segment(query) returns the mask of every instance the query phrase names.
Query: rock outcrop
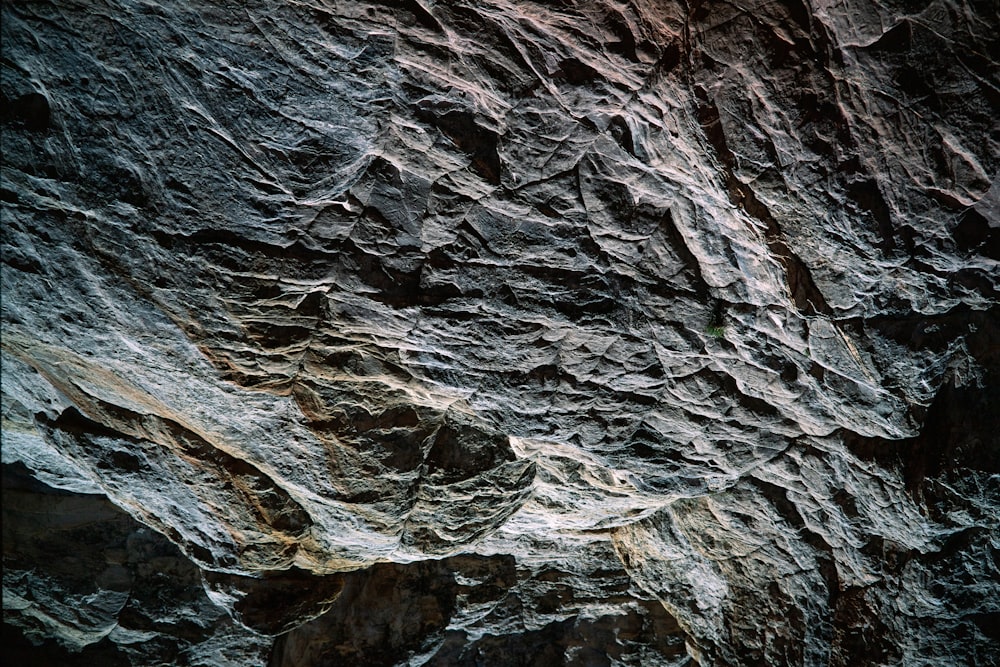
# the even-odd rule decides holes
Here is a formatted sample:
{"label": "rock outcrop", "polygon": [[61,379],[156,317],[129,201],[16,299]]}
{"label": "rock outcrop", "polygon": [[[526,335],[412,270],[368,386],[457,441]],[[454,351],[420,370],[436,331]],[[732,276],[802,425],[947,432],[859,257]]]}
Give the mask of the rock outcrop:
{"label": "rock outcrop", "polygon": [[1000,663],[1000,19],[995,3],[963,0],[750,3],[569,0],[558,2],[253,2],[236,5],[114,1],[4,3],[2,56],[4,637],[26,664],[357,665],[987,665]]}

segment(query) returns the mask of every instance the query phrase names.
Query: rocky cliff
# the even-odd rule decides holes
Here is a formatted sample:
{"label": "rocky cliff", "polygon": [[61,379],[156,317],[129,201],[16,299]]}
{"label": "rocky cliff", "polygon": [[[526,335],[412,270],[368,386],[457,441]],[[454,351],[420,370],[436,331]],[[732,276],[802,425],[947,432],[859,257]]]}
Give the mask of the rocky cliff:
{"label": "rocky cliff", "polygon": [[2,4],[4,643],[22,664],[193,665],[492,665],[994,665],[1000,662],[1000,24],[995,0],[789,0],[785,2],[689,0],[155,2],[65,0]]}

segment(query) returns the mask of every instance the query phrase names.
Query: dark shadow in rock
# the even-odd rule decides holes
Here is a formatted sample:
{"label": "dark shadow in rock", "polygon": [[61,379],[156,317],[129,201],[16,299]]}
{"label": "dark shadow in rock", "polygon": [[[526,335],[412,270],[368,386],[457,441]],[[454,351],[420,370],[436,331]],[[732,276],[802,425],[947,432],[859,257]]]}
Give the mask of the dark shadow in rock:
{"label": "dark shadow in rock", "polygon": [[103,496],[76,494],[50,487],[36,480],[23,464],[3,465],[4,651],[5,664],[32,665],[97,665],[178,664],[185,651],[233,650],[232,644],[239,645],[232,658],[258,664],[267,644],[261,636],[235,626],[228,614],[209,599],[202,585],[200,570],[163,536],[141,525]]}
{"label": "dark shadow in rock", "polygon": [[30,131],[42,131],[50,128],[51,118],[50,105],[48,99],[40,93],[29,93],[10,101],[5,99],[2,115],[4,121],[11,121],[16,124],[20,124]]}
{"label": "dark shadow in rock", "polygon": [[865,460],[874,461],[883,467],[901,471],[908,490],[919,497],[942,475],[964,475],[970,472],[994,475],[1000,472],[1000,442],[995,435],[1000,432],[1000,408],[997,404],[1000,388],[996,374],[988,374],[982,387],[971,386],[956,387],[950,383],[943,385],[924,417],[924,424],[918,436],[902,440],[866,437],[847,432],[843,434],[845,444],[856,455]]}
{"label": "dark shadow in rock", "polygon": [[959,222],[952,232],[953,237],[959,249],[966,251],[975,250],[990,258],[1000,261],[1000,230],[990,227],[989,223],[985,217],[974,209],[969,208],[959,217]]}
{"label": "dark shadow in rock", "polygon": [[872,44],[868,48],[873,51],[881,53],[890,53],[894,54],[905,53],[911,48],[912,40],[912,29],[909,20],[903,20],[885,32]]}
{"label": "dark shadow in rock", "polygon": [[387,563],[378,564],[366,570],[346,575],[343,593],[326,614],[279,638],[274,645],[270,663],[271,667],[310,667],[324,665],[366,665],[376,667],[395,665],[411,652],[423,648],[445,629],[454,611],[458,584],[447,560],[418,562],[410,565]]}
{"label": "dark shadow in rock", "polygon": [[576,58],[568,58],[563,60],[559,63],[559,67],[554,76],[557,79],[562,79],[573,85],[583,85],[598,78],[598,73],[590,66]]}
{"label": "dark shadow in rock", "polygon": [[636,157],[636,153],[634,143],[632,131],[628,126],[622,116],[615,116],[608,125],[608,130],[617,143],[632,157]]}
{"label": "dark shadow in rock", "polygon": [[970,617],[983,634],[996,642],[1000,642],[1000,612],[990,612],[988,613],[975,614]]}
{"label": "dark shadow in rock", "polygon": [[949,382],[942,386],[928,411],[924,427],[919,436],[911,441],[906,458],[905,479],[910,488],[919,487],[926,478],[938,476],[945,472],[966,469],[995,474],[1000,473],[1000,414],[1000,374],[987,372],[980,386],[956,386]]}
{"label": "dark shadow in rock", "polygon": [[132,663],[127,655],[121,652],[115,644],[106,638],[77,652],[72,652],[56,641],[51,639],[29,641],[19,627],[3,622],[0,638],[3,648],[4,664],[25,667],[131,667]]}
{"label": "dark shadow in rock", "polygon": [[595,618],[572,617],[547,624],[539,629],[501,635],[488,634],[471,642],[464,632],[449,633],[441,647],[431,660],[425,663],[429,667],[478,667],[482,665],[501,667],[544,667],[625,664],[623,665],[673,664],[667,660],[681,660],[686,653],[683,642],[676,641],[681,629],[659,602],[643,601],[623,613],[602,615]]}
{"label": "dark shadow in rock", "polygon": [[487,182],[493,185],[500,185],[500,160],[497,148],[499,136],[496,132],[488,129],[477,123],[473,114],[465,111],[453,110],[436,116],[428,110],[421,110],[416,113],[418,118],[436,127],[462,151],[471,156],[471,168]]}
{"label": "dark shadow in rock", "polygon": [[237,598],[234,607],[236,618],[246,626],[267,635],[277,635],[288,631],[323,614],[337,598],[343,589],[343,575],[320,576],[297,568],[292,568],[286,571],[266,572],[257,577],[249,577],[209,571],[204,572],[205,583],[215,591]]}
{"label": "dark shadow in rock", "polygon": [[963,377],[959,383],[947,376],[925,414],[915,414],[923,423],[916,437],[895,441],[878,438],[866,438],[845,432],[845,442],[856,455],[888,467],[898,466],[903,472],[907,487],[914,492],[920,490],[927,479],[964,471],[975,471],[991,474],[1000,472],[1000,414],[1000,322],[997,318],[997,310],[976,311],[960,307],[942,315],[928,316],[916,314],[906,316],[874,318],[865,322],[865,326],[910,349],[943,352],[955,339],[964,338],[966,344],[955,355],[968,355],[967,363],[976,369],[976,377]]}
{"label": "dark shadow in rock", "polygon": [[[588,574],[564,572],[554,567],[535,572],[519,569],[513,556],[460,555],[440,560],[403,564],[384,563],[345,576],[344,592],[327,614],[276,639],[269,667],[326,667],[336,665],[364,665],[371,667],[418,664],[440,667],[553,667],[561,665],[630,665],[679,664],[685,654],[684,637],[677,623],[658,601],[634,597],[624,571],[598,569]],[[598,613],[579,613],[590,604],[598,604]],[[579,575],[588,577],[586,590],[579,588]],[[538,624],[539,614],[553,620]]]}
{"label": "dark shadow in rock", "polygon": [[516,459],[507,436],[455,411],[448,411],[429,451],[426,460],[428,475],[434,479],[435,483],[446,484],[467,479],[490,470],[502,464]]}
{"label": "dark shadow in rock", "polygon": [[868,212],[876,223],[878,232],[882,240],[880,246],[883,251],[888,253],[895,249],[896,245],[890,210],[877,182],[873,180],[866,180],[853,183],[848,187],[848,195],[862,211]]}

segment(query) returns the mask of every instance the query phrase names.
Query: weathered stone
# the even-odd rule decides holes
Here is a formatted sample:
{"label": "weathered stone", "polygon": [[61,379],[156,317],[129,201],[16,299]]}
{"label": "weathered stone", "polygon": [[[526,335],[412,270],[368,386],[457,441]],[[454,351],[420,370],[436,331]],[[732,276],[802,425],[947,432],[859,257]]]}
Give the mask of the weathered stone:
{"label": "weathered stone", "polygon": [[[1000,17],[990,1],[625,2],[252,2],[231,6],[115,1],[6,3],[2,8],[3,464],[19,481],[4,498],[13,643],[42,662],[60,651],[110,663],[249,664],[270,650],[272,665],[369,664],[992,664],[1000,659],[998,380],[1000,376]],[[187,606],[133,597],[161,565]],[[136,536],[159,556],[104,562]],[[57,523],[40,535],[31,512]]]}

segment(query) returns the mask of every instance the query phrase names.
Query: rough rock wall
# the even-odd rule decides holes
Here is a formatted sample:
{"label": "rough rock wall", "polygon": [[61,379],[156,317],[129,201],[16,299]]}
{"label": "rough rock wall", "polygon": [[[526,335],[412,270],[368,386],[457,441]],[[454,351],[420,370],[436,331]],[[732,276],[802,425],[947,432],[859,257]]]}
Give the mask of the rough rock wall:
{"label": "rough rock wall", "polygon": [[[5,496],[4,622],[39,651],[105,651],[124,663],[245,664],[268,652],[272,665],[380,664],[507,665],[996,664],[1000,659],[1000,329],[997,318],[1000,250],[1000,20],[995,2],[610,2],[314,2],[278,3],[33,2],[3,4],[3,464],[28,492]],[[122,602],[122,592],[161,566],[187,607]],[[74,511],[100,530],[37,535],[36,514],[62,527]],[[135,535],[169,556],[171,565],[120,553]],[[74,620],[57,591],[72,591]]]}

